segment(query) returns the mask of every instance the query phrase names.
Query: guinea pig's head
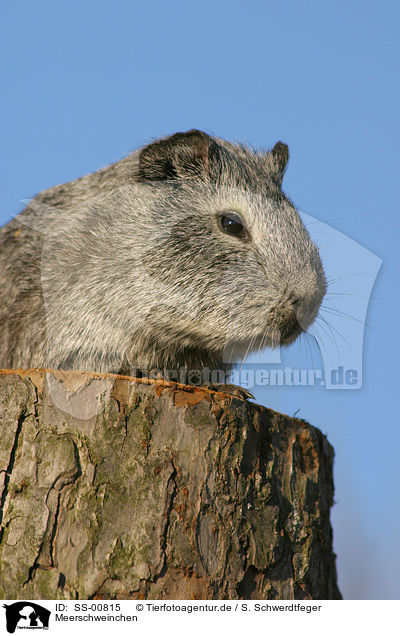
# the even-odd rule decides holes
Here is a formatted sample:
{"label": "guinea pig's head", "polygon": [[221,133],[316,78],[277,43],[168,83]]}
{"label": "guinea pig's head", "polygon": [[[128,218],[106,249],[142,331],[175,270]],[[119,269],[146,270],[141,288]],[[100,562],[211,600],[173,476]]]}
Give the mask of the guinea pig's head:
{"label": "guinea pig's head", "polygon": [[152,245],[143,258],[143,265],[149,275],[160,283],[157,304],[162,310],[152,313],[153,328],[157,329],[157,320],[162,322],[163,331],[169,325],[176,339],[184,345],[202,347],[218,352],[233,344],[238,352],[290,344],[314,322],[326,290],[326,280],[318,251],[294,206],[280,189],[288,160],[288,147],[279,141],[270,152],[257,151],[216,138],[195,129],[159,140],[144,148],[139,155],[138,179],[152,189]]}

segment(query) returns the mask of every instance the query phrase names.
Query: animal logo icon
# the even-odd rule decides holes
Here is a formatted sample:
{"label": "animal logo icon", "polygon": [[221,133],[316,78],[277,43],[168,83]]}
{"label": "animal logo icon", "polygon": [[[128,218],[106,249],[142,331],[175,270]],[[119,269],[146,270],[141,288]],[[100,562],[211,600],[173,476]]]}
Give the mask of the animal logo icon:
{"label": "animal logo icon", "polygon": [[6,611],[6,624],[7,632],[13,634],[17,628],[28,629],[48,629],[49,620],[51,612],[47,609],[35,603],[28,601],[20,601],[10,604],[4,604],[3,606]]}

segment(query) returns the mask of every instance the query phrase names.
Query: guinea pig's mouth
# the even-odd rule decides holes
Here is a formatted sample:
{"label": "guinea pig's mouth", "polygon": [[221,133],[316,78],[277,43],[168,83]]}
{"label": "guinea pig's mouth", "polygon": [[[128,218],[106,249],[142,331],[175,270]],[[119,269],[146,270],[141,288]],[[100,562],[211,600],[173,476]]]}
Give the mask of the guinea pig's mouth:
{"label": "guinea pig's mouth", "polygon": [[296,339],[305,329],[300,325],[295,312],[291,307],[281,308],[273,310],[270,314],[270,318],[272,318],[274,326],[273,329],[276,334],[279,334],[277,345],[291,345]]}
{"label": "guinea pig's mouth", "polygon": [[303,329],[297,320],[297,319],[294,313],[294,317],[291,317],[284,322],[280,327],[280,345],[288,345],[294,342],[299,335],[303,332]]}
{"label": "guinea pig's mouth", "polygon": [[296,324],[290,327],[285,327],[283,331],[281,329],[281,345],[287,345],[292,344],[303,331],[303,330],[299,323],[296,320]]}

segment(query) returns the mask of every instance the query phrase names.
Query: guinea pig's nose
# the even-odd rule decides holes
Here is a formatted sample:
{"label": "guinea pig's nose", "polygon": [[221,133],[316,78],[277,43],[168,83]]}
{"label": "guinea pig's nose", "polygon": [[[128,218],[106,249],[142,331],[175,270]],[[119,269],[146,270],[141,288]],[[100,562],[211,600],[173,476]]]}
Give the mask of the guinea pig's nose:
{"label": "guinea pig's nose", "polygon": [[314,292],[302,295],[294,296],[288,305],[291,311],[295,313],[297,320],[300,324],[303,331],[306,331],[317,315],[321,300],[320,295]]}

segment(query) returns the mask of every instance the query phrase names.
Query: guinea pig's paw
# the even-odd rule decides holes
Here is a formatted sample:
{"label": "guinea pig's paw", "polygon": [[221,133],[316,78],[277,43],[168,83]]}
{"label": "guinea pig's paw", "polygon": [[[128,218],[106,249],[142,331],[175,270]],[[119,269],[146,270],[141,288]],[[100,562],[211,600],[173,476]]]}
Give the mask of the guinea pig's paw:
{"label": "guinea pig's paw", "polygon": [[210,390],[228,394],[239,398],[244,400],[255,399],[254,395],[248,390],[233,384],[217,383],[202,384],[201,386]]}

